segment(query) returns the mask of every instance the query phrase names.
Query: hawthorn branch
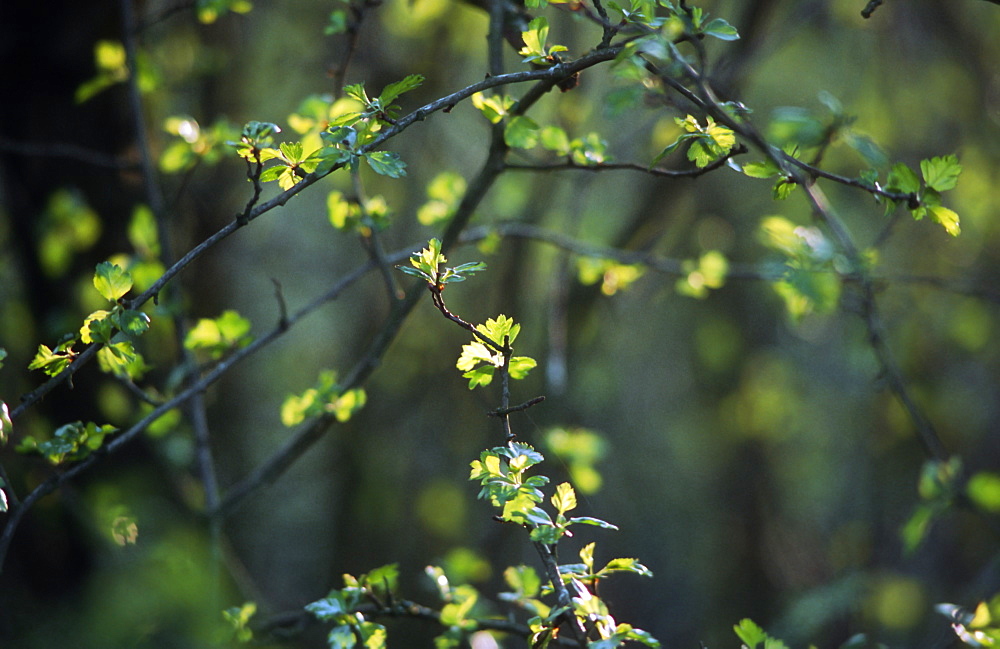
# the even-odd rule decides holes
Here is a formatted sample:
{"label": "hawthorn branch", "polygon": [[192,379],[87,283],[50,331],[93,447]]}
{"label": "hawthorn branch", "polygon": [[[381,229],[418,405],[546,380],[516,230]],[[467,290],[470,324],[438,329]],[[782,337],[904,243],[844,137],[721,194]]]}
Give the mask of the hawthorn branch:
{"label": "hawthorn branch", "polygon": [[[127,444],[144,431],[161,416],[175,408],[183,406],[202,393],[243,360],[255,354],[277,340],[299,322],[324,304],[335,299],[367,273],[376,269],[376,264],[370,261],[339,279],[329,291],[300,309],[267,333],[219,362],[201,377],[170,398],[157,405],[151,412],[123,432],[118,434],[102,447],[84,459],[51,476],[32,490],[19,505],[10,509],[7,521],[0,536],[0,570],[14,533],[24,513],[43,497],[55,491],[61,486]],[[267,478],[272,477],[271,473],[262,472],[264,476],[238,497],[230,494],[208,513],[214,516],[217,512],[230,509],[241,499]],[[393,254],[389,259],[394,262],[405,260],[410,253],[410,249]],[[81,356],[88,353],[95,354],[99,346],[93,344]],[[282,464],[280,457],[272,464]],[[281,474],[279,470],[273,477]],[[290,466],[290,460],[284,467]]]}
{"label": "hawthorn branch", "polygon": [[[275,454],[259,465],[247,478],[236,485],[224,499],[217,512],[210,515],[226,515],[248,495],[265,483],[273,482],[322,437],[332,420],[326,415],[298,430]],[[502,130],[495,125],[491,132],[491,148],[483,167],[470,184],[442,238],[442,250],[448,249],[459,237],[481,201],[503,169],[502,164],[505,148]],[[407,317],[423,294],[423,282],[417,282],[410,287],[404,298],[395,302],[391,311],[365,355],[357,361],[344,380],[345,391],[362,385],[379,364],[389,345],[395,338]],[[398,263],[408,258],[414,247],[389,258],[390,263]],[[332,298],[328,295],[305,308],[314,308]],[[370,261],[366,269],[374,268],[374,262]],[[340,287],[335,287],[332,294]]]}
{"label": "hawthorn branch", "polygon": [[572,159],[557,163],[538,163],[534,164],[516,163],[507,163],[506,168],[513,171],[523,171],[544,172],[570,170],[588,171],[594,173],[608,171],[634,171],[648,174],[654,176],[672,178],[693,178],[703,175],[726,165],[729,159],[737,155],[747,153],[748,149],[743,145],[738,145],[722,157],[701,168],[678,170],[673,170],[634,163],[602,163],[583,165],[575,163]]}
{"label": "hawthorn branch", "polygon": [[542,396],[535,397],[521,404],[515,406],[498,408],[487,412],[487,416],[494,417],[505,417],[511,413],[523,411],[545,400],[546,396],[542,395]]}
{"label": "hawthorn branch", "polygon": [[[386,604],[372,602],[355,607],[352,611],[359,613],[367,618],[397,618],[402,617],[427,621],[441,625],[441,615],[440,611],[407,599],[393,599],[392,603]],[[252,625],[256,637],[265,634],[275,637],[287,638],[289,628],[295,634],[320,621],[306,610],[296,610],[274,615],[263,621]],[[510,620],[494,618],[476,618],[476,629],[499,632],[527,639],[533,632],[527,625]],[[562,638],[557,638],[553,640],[560,646],[569,646],[577,644]]]}
{"label": "hawthorn branch", "polygon": [[[422,121],[435,112],[447,109],[481,91],[500,86],[535,81],[541,82],[529,90],[518,106],[522,112],[563,79],[579,71],[613,59],[620,51],[621,47],[612,47],[589,53],[579,58],[543,69],[511,73],[490,77],[432,102],[397,120],[395,124],[381,132],[372,142],[358,150],[361,154],[374,150],[384,142],[398,135],[417,121]],[[170,281],[196,259],[239,229],[260,216],[286,204],[297,194],[344,165],[339,165],[322,174],[309,173],[297,184],[263,203],[258,203],[194,247],[165,271],[146,291],[127,302],[129,309],[136,309],[158,295]],[[20,405],[11,412],[11,418],[15,419],[56,387],[66,381],[95,355],[101,345],[95,343],[82,352],[65,370],[22,397]],[[488,173],[481,174],[477,182],[484,187],[471,186],[461,202],[474,208],[503,168],[503,151],[497,153],[494,145],[484,168]],[[442,241],[444,250],[455,241],[471,215],[471,211],[465,211],[463,219],[454,218]],[[409,305],[401,307],[402,318],[414,305],[406,300]],[[379,337],[377,345],[387,345],[389,341]]]}
{"label": "hawthorn branch", "polygon": [[138,164],[127,159],[84,147],[66,143],[20,142],[0,137],[0,151],[36,158],[64,158],[77,161],[89,165],[127,171],[140,168]]}
{"label": "hawthorn branch", "polygon": [[[946,459],[947,453],[935,429],[911,395],[901,371],[885,340],[884,329],[878,312],[872,278],[860,270],[864,268],[858,248],[845,224],[836,213],[820,188],[809,178],[802,176],[800,163],[767,142],[749,119],[735,119],[726,112],[703,76],[678,55],[676,61],[694,83],[698,92],[691,91],[667,74],[660,74],[660,78],[700,106],[721,123],[752,144],[768,157],[784,174],[803,188],[815,217],[827,227],[854,269],[853,274],[859,283],[862,302],[862,318],[867,328],[869,341],[890,387],[906,410],[917,431],[918,437],[927,455],[935,459]],[[874,188],[861,186],[870,192]]]}

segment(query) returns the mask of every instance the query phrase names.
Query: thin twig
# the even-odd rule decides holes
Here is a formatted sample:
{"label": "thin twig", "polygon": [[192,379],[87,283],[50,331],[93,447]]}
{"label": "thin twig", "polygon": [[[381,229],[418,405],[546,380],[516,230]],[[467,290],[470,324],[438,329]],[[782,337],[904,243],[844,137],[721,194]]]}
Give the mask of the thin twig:
{"label": "thin twig", "polygon": [[44,157],[65,158],[94,166],[103,167],[119,170],[131,170],[139,168],[138,164],[123,158],[72,144],[62,143],[20,142],[0,137],[0,151],[36,158]]}
{"label": "thin twig", "polygon": [[376,225],[365,204],[367,199],[361,180],[359,167],[353,167],[351,171],[351,178],[356,200],[360,214],[361,225],[368,231],[359,233],[362,245],[371,259],[377,264],[388,294],[390,303],[403,297],[397,286],[391,265],[386,262],[384,250],[382,246]]}
{"label": "thin twig", "polygon": [[882,5],[883,0],[869,0],[866,5],[861,12],[862,18],[869,19],[874,12],[878,7]]}
{"label": "thin twig", "polygon": [[[372,262],[368,262],[344,276],[325,294],[303,307],[278,326],[245,347],[238,349],[180,392],[157,406],[149,413],[126,430],[116,435],[100,449],[79,462],[68,467],[62,472],[51,476],[28,494],[17,508],[11,508],[7,522],[0,536],[0,569],[16,528],[25,512],[39,500],[100,461],[104,456],[115,452],[147,429],[151,423],[170,410],[182,406],[197,395],[202,393],[241,361],[255,354],[282,336],[296,324],[324,304],[337,298],[345,290],[377,266]],[[389,256],[391,261],[404,261],[410,253],[412,247]],[[80,355],[97,353],[99,346],[93,345]],[[215,511],[219,510],[233,498],[228,497]]]}
{"label": "thin twig", "polygon": [[673,170],[634,163],[615,163],[577,164],[571,159],[556,163],[539,163],[535,164],[519,163],[507,163],[506,168],[512,171],[525,171],[542,172],[572,170],[595,172],[614,171],[636,171],[655,176],[671,178],[694,178],[708,173],[726,165],[729,159],[737,155],[746,153],[748,149],[742,145],[738,145],[724,156],[701,168],[678,170]]}
{"label": "thin twig", "polygon": [[[433,113],[447,109],[481,91],[500,86],[531,81],[541,81],[529,93],[525,107],[536,101],[560,80],[578,71],[613,59],[621,48],[607,48],[549,68],[512,73],[491,77],[431,102],[396,121],[394,125],[380,132],[376,139],[360,149],[358,153],[364,153],[375,149],[416,122],[424,120]],[[196,259],[244,225],[275,208],[283,206],[296,195],[341,166],[337,166],[322,174],[310,173],[300,182],[264,203],[254,204],[252,208],[215,232],[196,246],[171,266],[143,293],[127,302],[128,308],[137,309],[154,297],[178,274]],[[71,378],[74,373],[93,358],[101,345],[95,344],[83,351],[65,370],[22,397],[20,405],[11,412],[11,418],[15,419],[56,387]],[[502,170],[503,155],[491,154],[485,167],[490,172],[479,181],[488,187]],[[443,249],[455,242],[471,212],[463,219],[454,220],[443,238]],[[473,201],[476,205],[482,197],[471,185],[462,202]]]}
{"label": "thin twig", "polygon": [[487,416],[494,417],[500,417],[508,415],[515,412],[523,411],[545,400],[546,396],[538,396],[518,405],[510,407],[502,407],[486,412]]}

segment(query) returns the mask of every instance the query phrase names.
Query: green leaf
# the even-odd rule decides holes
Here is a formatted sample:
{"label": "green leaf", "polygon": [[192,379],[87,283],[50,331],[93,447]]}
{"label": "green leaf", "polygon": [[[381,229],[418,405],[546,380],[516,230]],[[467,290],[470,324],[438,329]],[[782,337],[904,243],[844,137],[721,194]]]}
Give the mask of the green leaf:
{"label": "green leaf", "polygon": [[539,594],[542,584],[541,580],[536,571],[533,567],[522,565],[516,567],[511,566],[506,569],[503,574],[506,583],[515,591],[518,596],[526,598],[531,598],[535,597]]}
{"label": "green leaf", "polygon": [[979,508],[990,513],[1000,513],[1000,474],[989,472],[978,472],[971,477],[966,486],[966,490],[969,497]]}
{"label": "green leaf", "polygon": [[303,145],[299,142],[283,142],[278,145],[283,159],[290,163],[297,163],[303,161]]}
{"label": "green leaf", "polygon": [[949,234],[953,236],[957,236],[961,233],[958,214],[950,209],[939,205],[934,205],[927,208],[928,212],[935,221],[942,225]]}
{"label": "green leaf", "polygon": [[617,526],[604,520],[585,516],[583,517],[571,517],[568,522],[572,524],[582,524],[599,527],[604,529],[615,530],[619,529]]}
{"label": "green leaf", "polygon": [[234,349],[247,346],[252,340],[250,333],[251,323],[233,310],[226,310],[216,319],[200,319],[195,326],[189,330],[184,343],[187,349],[195,351],[199,350],[207,352],[211,358],[217,359]]}
{"label": "green leaf", "polygon": [[601,569],[600,573],[623,572],[629,572],[637,574],[641,576],[652,577],[653,573],[644,565],[634,558],[615,558],[610,561]]}
{"label": "green leaf", "polygon": [[555,492],[551,498],[552,505],[555,507],[559,515],[563,515],[566,512],[575,509],[577,505],[577,501],[575,492],[569,483],[565,482],[558,485]]}
{"label": "green leaf", "polygon": [[0,445],[6,444],[10,434],[13,429],[13,425],[10,416],[7,404],[0,400]]}
{"label": "green leaf", "polygon": [[259,178],[262,183],[271,182],[278,180],[289,170],[289,166],[281,164],[269,167],[263,170]]}
{"label": "green leaf", "polygon": [[342,10],[335,10],[330,13],[327,24],[323,31],[324,35],[333,35],[345,32],[347,28],[346,12]]}
{"label": "green leaf", "polygon": [[338,591],[329,596],[306,605],[304,608],[318,619],[322,621],[329,621],[334,620],[339,616],[349,612],[345,606],[341,595]]}
{"label": "green leaf", "polygon": [[133,211],[128,227],[128,237],[131,244],[142,257],[155,258],[160,255],[160,248],[155,218],[151,209],[144,205],[139,205]]}
{"label": "green leaf", "polygon": [[775,183],[772,189],[772,195],[775,200],[785,200],[798,185],[798,184],[786,177],[780,177]]}
{"label": "green leaf", "polygon": [[367,107],[371,105],[371,101],[367,95],[364,87],[364,83],[360,83],[358,84],[352,84],[344,87],[344,94],[354,99]]}
{"label": "green leaf", "polygon": [[401,161],[398,153],[385,151],[371,152],[365,156],[370,166],[376,173],[394,178],[399,178],[406,175],[405,167],[407,165]]}
{"label": "green leaf", "polygon": [[463,345],[461,354],[456,364],[457,369],[464,371],[471,370],[481,363],[487,363],[495,367],[499,367],[502,362],[503,358],[501,354],[495,354],[482,342],[475,341],[471,343]]}
{"label": "green leaf", "polygon": [[79,421],[63,426],[56,430],[51,439],[40,442],[31,437],[26,437],[18,447],[18,451],[24,453],[36,453],[42,455],[53,465],[57,465],[67,461],[78,461],[87,457],[92,451],[96,450],[102,446],[105,436],[117,431],[116,427],[108,425],[99,426],[90,421],[86,424]]}
{"label": "green leaf", "polygon": [[116,302],[126,294],[132,287],[132,279],[129,273],[117,265],[106,261],[97,264],[93,282],[95,287],[102,296],[109,301]]}
{"label": "green leaf", "polygon": [[521,35],[525,45],[518,53],[528,58],[525,60],[531,60],[535,58],[544,58],[546,54],[545,46],[549,30],[547,19],[543,17],[538,17],[529,22],[527,31],[522,31]]}
{"label": "green leaf", "polygon": [[250,620],[256,612],[257,608],[255,602],[246,602],[240,607],[232,607],[223,611],[223,617],[232,627],[233,637],[237,642],[244,643],[249,642],[253,637],[253,633],[249,625]]}
{"label": "green leaf", "polygon": [[896,163],[891,169],[888,175],[886,185],[887,189],[903,193],[914,193],[920,190],[920,180],[914,171],[903,163]]}
{"label": "green leaf", "polygon": [[504,343],[504,339],[508,338],[508,344],[511,346],[516,339],[521,329],[520,325],[515,323],[513,319],[501,314],[494,319],[490,317],[485,324],[476,325],[476,329],[487,338],[501,347]]}
{"label": "green leaf", "polygon": [[930,188],[940,192],[952,189],[957,185],[957,180],[962,170],[962,166],[958,162],[957,156],[953,155],[922,160],[920,164],[921,171],[925,184]]}
{"label": "green leaf", "polygon": [[494,371],[494,367],[490,365],[483,365],[463,373],[462,377],[469,379],[468,389],[472,390],[476,387],[484,387],[488,385],[492,382]]}
{"label": "green leaf", "polygon": [[725,20],[720,18],[715,18],[704,25],[701,30],[704,34],[726,41],[733,41],[740,38],[737,30]]}
{"label": "green leaf", "polygon": [[110,342],[113,331],[112,323],[110,318],[111,312],[104,310],[97,310],[88,315],[80,329],[80,338],[83,343],[90,344],[95,342],[103,344]]}
{"label": "green leaf", "polygon": [[419,87],[425,79],[424,75],[414,74],[410,74],[402,80],[392,83],[383,88],[382,92],[379,97],[379,101],[386,107],[390,105],[397,97],[404,93]]}
{"label": "green leaf", "polygon": [[139,311],[127,309],[123,309],[113,314],[111,319],[116,328],[123,333],[130,337],[136,337],[141,335],[147,331],[150,325],[150,318],[144,313]]}
{"label": "green leaf", "polygon": [[751,162],[742,166],[743,173],[749,177],[756,178],[769,178],[779,173],[777,165],[772,160],[767,160],[760,162]]}
{"label": "green leaf", "polygon": [[28,369],[41,369],[49,376],[56,376],[66,368],[74,359],[76,355],[72,350],[70,345],[63,344],[58,346],[54,350],[43,344],[39,344],[37,353],[29,365]]}
{"label": "green leaf", "polygon": [[500,96],[496,95],[487,96],[480,92],[472,95],[472,100],[473,106],[479,110],[491,123],[497,123],[503,119],[507,114],[508,110],[514,105],[515,101],[511,97],[504,95]]}
{"label": "green leaf", "polygon": [[758,645],[766,640],[767,634],[756,624],[748,618],[743,618],[738,624],[734,626],[734,631],[743,643],[749,649],[755,649]]}
{"label": "green leaf", "polygon": [[534,121],[525,116],[516,116],[509,121],[504,130],[504,139],[508,146],[516,148],[530,149],[537,145],[539,137],[539,127]]}
{"label": "green leaf", "polygon": [[545,149],[551,150],[561,155],[567,155],[570,151],[570,141],[564,129],[553,125],[549,125],[540,130],[540,142]]}
{"label": "green leaf", "polygon": [[520,380],[526,377],[530,370],[537,366],[537,362],[532,357],[518,356],[513,356],[509,362],[509,371],[510,377],[516,380]]}
{"label": "green leaf", "polygon": [[336,228],[340,230],[345,230],[353,228],[360,221],[360,207],[355,203],[346,200],[341,192],[337,191],[331,191],[327,198],[327,208],[328,218],[331,224]]}

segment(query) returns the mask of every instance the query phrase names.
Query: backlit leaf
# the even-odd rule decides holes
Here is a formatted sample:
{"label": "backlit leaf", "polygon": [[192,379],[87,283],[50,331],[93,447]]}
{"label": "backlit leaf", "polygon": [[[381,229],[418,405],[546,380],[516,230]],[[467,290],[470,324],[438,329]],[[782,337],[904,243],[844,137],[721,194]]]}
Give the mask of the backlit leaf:
{"label": "backlit leaf", "polygon": [[401,161],[398,153],[386,151],[378,151],[367,154],[365,157],[371,167],[376,173],[394,178],[399,178],[406,175],[406,164]]}
{"label": "backlit leaf", "polygon": [[950,209],[939,205],[927,207],[929,213],[934,220],[943,226],[948,233],[953,236],[957,236],[961,233],[958,214]]}
{"label": "backlit leaf", "polygon": [[920,164],[921,172],[926,186],[939,192],[953,189],[957,184],[958,177],[963,169],[958,162],[957,156],[952,155],[922,160]]}
{"label": "backlit leaf", "polygon": [[116,302],[132,288],[132,279],[129,273],[117,265],[106,261],[98,264],[93,279],[94,286],[105,299]]}

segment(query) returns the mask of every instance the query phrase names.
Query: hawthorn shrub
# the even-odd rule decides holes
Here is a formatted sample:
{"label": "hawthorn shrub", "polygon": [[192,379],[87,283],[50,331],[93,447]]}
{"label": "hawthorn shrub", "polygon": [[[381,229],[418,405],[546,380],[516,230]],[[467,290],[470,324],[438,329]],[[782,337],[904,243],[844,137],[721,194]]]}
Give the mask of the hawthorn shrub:
{"label": "hawthorn shrub", "polygon": [[984,2],[674,2],[669,0],[381,1],[121,3],[115,20],[73,7],[16,7],[3,35],[11,49],[42,38],[38,69],[16,71],[0,137],[3,267],[0,391],[0,635],[13,646],[152,647],[231,645],[366,647],[623,646],[991,646],[1000,636],[996,540],[1000,485],[994,430],[998,421],[993,202],[1000,123],[996,109],[999,10]]}

